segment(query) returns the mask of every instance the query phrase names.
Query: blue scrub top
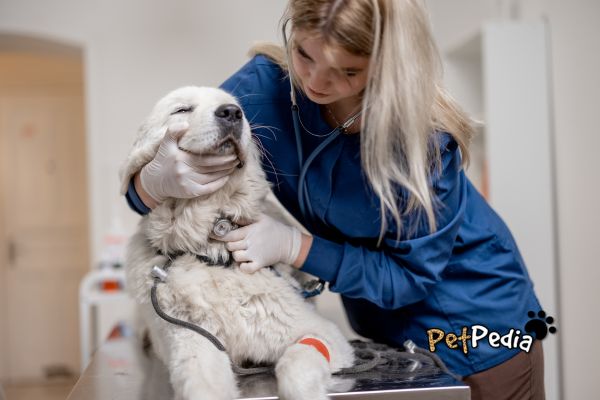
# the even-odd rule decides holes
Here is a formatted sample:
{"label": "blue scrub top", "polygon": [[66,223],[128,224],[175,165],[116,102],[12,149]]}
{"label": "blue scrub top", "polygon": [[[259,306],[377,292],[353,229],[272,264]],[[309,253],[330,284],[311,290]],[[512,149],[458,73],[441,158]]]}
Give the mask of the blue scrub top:
{"label": "blue scrub top", "polygon": [[[411,339],[420,347],[429,348],[427,331],[434,328],[459,336],[464,326],[471,334],[472,325],[482,325],[491,331],[503,335],[514,329],[524,334],[529,312],[541,310],[523,260],[509,229],[473,186],[461,168],[461,157],[457,144],[448,133],[436,133],[441,153],[442,169],[432,175],[432,185],[439,201],[436,213],[438,230],[431,235],[424,218],[412,214],[404,219],[400,240],[396,240],[397,227],[391,218],[381,248],[376,247],[380,226],[379,198],[370,190],[362,170],[360,156],[360,135],[340,135],[323,149],[309,167],[305,178],[315,219],[307,222],[300,211],[298,200],[299,162],[292,120],[289,79],[279,67],[264,56],[256,56],[220,86],[237,97],[263,150],[262,164],[276,196],[292,215],[308,227],[313,236],[313,243],[302,270],[328,281],[330,290],[340,293],[351,325],[362,336],[400,347],[406,339]],[[443,340],[436,345],[436,352],[454,373],[465,376],[493,367],[517,354],[518,348],[492,347],[487,340],[480,341],[477,349],[469,346],[467,355],[462,350],[462,343],[451,350]],[[322,135],[333,130],[323,119],[318,105],[299,94],[298,104],[304,128],[301,133],[304,159],[327,137]],[[130,206],[141,215],[150,211],[141,204],[132,184],[126,196]],[[401,188],[397,193],[400,206],[407,195]]]}
{"label": "blue scrub top", "polygon": [[[264,56],[256,56],[220,86],[236,96],[253,128],[253,133],[263,147],[263,167],[278,199],[300,222],[308,225],[314,240],[302,270],[328,281],[330,290],[340,293],[351,325],[360,335],[399,346],[408,338],[423,348],[429,348],[427,330],[437,328],[459,336],[464,326],[482,325],[503,335],[514,329],[523,333],[528,311],[541,310],[523,260],[509,229],[473,186],[461,168],[461,158],[457,143],[446,133],[437,134],[442,156],[442,171],[432,175],[432,184],[440,203],[436,213],[438,229],[433,235],[418,216],[405,220],[400,241],[396,240],[396,225],[392,218],[381,248],[376,248],[380,225],[379,199],[370,189],[362,170],[360,156],[360,135],[340,135],[321,152],[309,167],[306,180],[315,221],[306,221],[299,209],[298,196],[299,163],[292,120],[289,79],[278,66]],[[458,349],[450,349],[443,341],[437,344],[436,351],[455,373],[465,376],[490,368],[516,355],[519,349],[493,348],[486,339],[465,355],[459,342]],[[323,119],[318,105],[299,94],[298,103],[303,127],[301,132],[304,159],[327,137],[320,136],[333,130]],[[406,192],[399,190],[399,201],[406,197]],[[417,221],[416,232],[408,226]]]}

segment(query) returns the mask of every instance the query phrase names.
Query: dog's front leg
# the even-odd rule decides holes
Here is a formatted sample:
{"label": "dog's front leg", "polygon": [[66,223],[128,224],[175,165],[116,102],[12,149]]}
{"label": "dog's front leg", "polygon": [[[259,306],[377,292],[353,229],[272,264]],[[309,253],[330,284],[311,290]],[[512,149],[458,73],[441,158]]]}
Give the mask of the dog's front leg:
{"label": "dog's front leg", "polygon": [[278,390],[280,398],[284,400],[323,400],[328,399],[327,392],[327,387],[331,377],[331,371],[328,359],[313,346],[297,343],[288,348],[277,363],[275,371],[278,383]]}
{"label": "dog's front leg", "polygon": [[174,327],[170,336],[168,367],[170,374],[170,378],[174,391],[176,400],[231,400],[239,397],[236,380],[232,370],[229,357],[225,352],[219,350],[210,342],[199,334],[180,327]]}

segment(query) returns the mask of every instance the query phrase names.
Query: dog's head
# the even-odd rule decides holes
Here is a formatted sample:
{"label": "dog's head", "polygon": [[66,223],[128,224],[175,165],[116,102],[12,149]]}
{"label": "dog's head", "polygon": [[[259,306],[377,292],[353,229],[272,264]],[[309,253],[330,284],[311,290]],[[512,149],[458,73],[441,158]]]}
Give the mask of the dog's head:
{"label": "dog's head", "polygon": [[161,142],[170,126],[185,123],[189,126],[177,144],[182,150],[195,154],[237,155],[243,167],[235,170],[226,184],[214,193],[193,199],[167,199],[143,220],[142,229],[152,246],[166,253],[173,251],[201,251],[213,259],[226,259],[230,256],[222,242],[210,241],[209,236],[217,219],[223,217],[236,221],[251,221],[262,211],[265,198],[270,189],[260,163],[260,153],[252,140],[249,124],[234,97],[219,89],[203,87],[183,87],[168,94],[158,102],[145,122],[141,125],[132,149],[121,170],[121,192],[125,193],[131,177],[155,157]]}
{"label": "dog's head", "polygon": [[121,170],[121,192],[125,194],[130,179],[135,174],[156,155],[159,146],[169,127],[183,122],[188,124],[189,128],[178,141],[179,148],[193,154],[210,154],[221,155],[236,154],[240,160],[240,165],[244,164],[250,150],[251,134],[248,122],[235,98],[222,90],[214,88],[189,86],[174,90],[161,99],[155,106],[150,115],[140,128],[132,150]]}

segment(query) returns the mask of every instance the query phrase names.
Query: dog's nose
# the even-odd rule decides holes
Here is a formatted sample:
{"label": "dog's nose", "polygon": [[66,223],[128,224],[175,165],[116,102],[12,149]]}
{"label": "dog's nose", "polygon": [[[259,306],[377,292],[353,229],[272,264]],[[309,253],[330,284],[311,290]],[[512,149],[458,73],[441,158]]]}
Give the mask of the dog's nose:
{"label": "dog's nose", "polygon": [[220,126],[221,135],[225,137],[226,136],[232,134],[236,139],[240,139],[242,131],[242,126],[243,112],[236,104],[225,104],[218,107],[214,113]]}
{"label": "dog's nose", "polygon": [[226,104],[219,106],[216,110],[214,114],[218,118],[220,123],[223,123],[231,125],[240,123],[243,117],[242,110],[237,105],[233,104]]}

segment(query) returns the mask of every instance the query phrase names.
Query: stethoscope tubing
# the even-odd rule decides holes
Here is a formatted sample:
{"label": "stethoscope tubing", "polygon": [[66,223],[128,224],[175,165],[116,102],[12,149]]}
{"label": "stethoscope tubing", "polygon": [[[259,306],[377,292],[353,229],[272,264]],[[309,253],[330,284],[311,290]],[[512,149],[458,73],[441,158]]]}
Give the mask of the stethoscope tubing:
{"label": "stethoscope tubing", "polygon": [[341,131],[338,127],[321,143],[312,151],[305,161],[303,159],[303,155],[301,135],[301,130],[299,118],[299,109],[296,103],[292,103],[292,116],[296,142],[299,166],[298,195],[298,202],[300,210],[306,221],[310,224],[314,223],[315,217],[310,200],[310,196],[306,182],[306,176],[308,169],[313,161],[323,149],[340,135]]}
{"label": "stethoscope tubing", "polygon": [[[301,136],[302,132],[299,113],[299,108],[296,101],[296,95],[294,85],[290,76],[290,99],[292,104],[291,108],[293,125],[295,136],[299,166],[298,195],[298,202],[300,211],[308,225],[312,225],[315,220],[315,217],[310,200],[310,196],[306,182],[306,174],[312,162],[322,150],[338,136],[343,131],[340,129],[347,129],[346,125],[350,120],[354,121],[358,115],[353,116],[341,127],[335,128],[321,144],[314,149],[304,162],[302,144]],[[286,20],[282,26],[282,34],[286,51],[288,47],[288,43],[286,31],[286,27],[289,20]]]}

